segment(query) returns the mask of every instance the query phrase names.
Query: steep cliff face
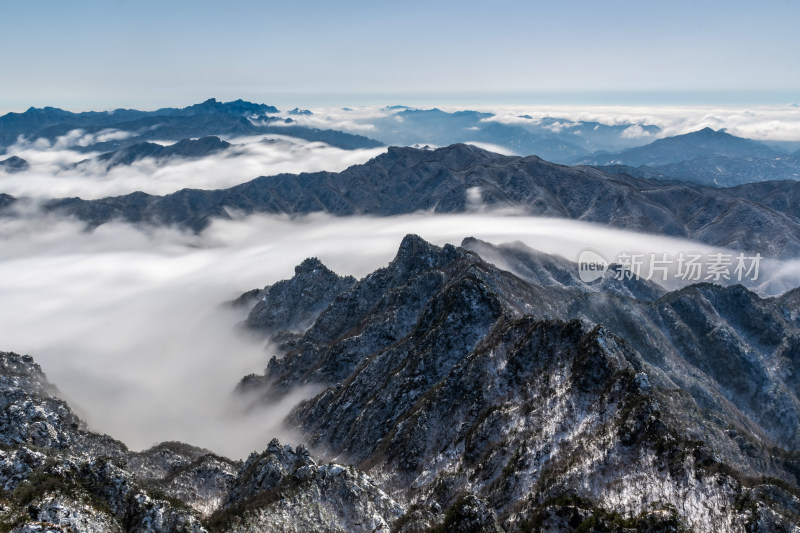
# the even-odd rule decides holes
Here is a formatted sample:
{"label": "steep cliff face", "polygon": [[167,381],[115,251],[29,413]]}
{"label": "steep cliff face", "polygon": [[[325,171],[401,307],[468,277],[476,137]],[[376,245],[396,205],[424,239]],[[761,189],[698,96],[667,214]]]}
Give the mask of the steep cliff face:
{"label": "steep cliff face", "polygon": [[[328,387],[319,395],[297,407],[289,420],[307,433],[312,450],[366,469],[396,499],[411,507],[401,523],[431,527],[469,507],[462,498],[471,494],[473,507],[485,506],[504,530],[525,530],[533,524],[558,529],[593,523],[665,530],[676,527],[740,531],[746,525],[792,524],[797,517],[797,387],[792,377],[797,354],[797,331],[778,302],[761,298],[741,287],[694,286],[671,294],[645,282],[604,279],[590,285],[577,280],[575,265],[516,247],[507,250],[470,239],[461,247],[436,247],[409,235],[393,261],[337,296],[304,335],[285,347],[286,353],[272,359],[263,378],[247,382],[270,399],[298,384],[316,383]],[[501,270],[465,248],[476,249],[514,269],[518,276]]]}
{"label": "steep cliff face", "polygon": [[[251,329],[273,334],[283,331],[295,330],[301,332],[310,326],[323,310],[327,308],[336,296],[350,288],[357,281],[351,276],[342,277],[337,275],[315,258],[309,258],[296,267],[294,277],[289,280],[281,281],[256,293],[254,297],[258,302],[252,307],[246,321],[246,326]],[[249,293],[245,293],[239,300],[245,299]]]}
{"label": "steep cliff face", "polygon": [[366,474],[351,467],[334,464],[318,465],[301,446],[296,451],[273,440],[263,454],[254,454],[243,464],[183,443],[167,442],[141,452],[131,452],[121,443],[109,437],[92,433],[61,398],[31,357],[0,352],[0,404],[3,408],[0,420],[0,530],[21,533],[67,531],[94,533],[124,532],[148,532],[263,531],[278,528],[285,531],[389,531],[389,527],[405,510],[391,499]]}
{"label": "steep cliff face", "polygon": [[621,281],[609,275],[589,284],[579,281],[575,264],[538,253],[519,244],[497,247],[468,238],[463,245],[513,272],[530,284],[551,288],[546,301],[556,309],[554,302],[566,302],[566,312],[560,311],[557,317],[563,320],[576,318],[603,325],[632,345],[647,362],[664,371],[673,383],[691,395],[702,409],[724,413],[726,417],[766,440],[790,449],[799,449],[798,362],[800,358],[800,331],[796,317],[796,290],[779,298],[765,299],[740,286],[726,287],[702,283],[668,293],[643,280],[629,279]]}
{"label": "steep cliff face", "polygon": [[141,488],[135,476],[123,466],[130,453],[123,444],[110,438],[89,432],[84,423],[75,416],[64,401],[56,397],[54,389],[31,357],[2,352],[0,356],[0,401],[3,411],[0,433],[4,446],[0,453],[0,485],[3,489],[4,502],[0,514],[0,524],[7,529],[17,531],[66,530],[99,532],[110,531],[205,531],[198,516],[181,503],[177,505]]}
{"label": "steep cliff face", "polygon": [[314,258],[298,265],[293,278],[245,295],[237,304],[251,306],[252,325],[274,340],[275,353],[263,376],[247,376],[239,387],[258,401],[273,401],[301,385],[315,385],[322,392],[294,408],[286,422],[302,433],[308,446],[283,446],[276,440],[241,464],[182,443],[168,442],[134,453],[112,438],[92,433],[64,402],[30,357],[0,353],[0,484],[3,490],[0,522],[6,529],[25,532],[69,527],[77,531],[503,531],[800,531],[800,446],[798,442],[799,352],[796,290],[778,298],[763,299],[744,288],[698,284],[670,293],[646,281],[603,278],[589,284],[580,281],[575,264],[515,245],[495,246],[469,238],[460,246],[437,247],[412,234],[404,239],[390,264],[359,280],[337,276]]}

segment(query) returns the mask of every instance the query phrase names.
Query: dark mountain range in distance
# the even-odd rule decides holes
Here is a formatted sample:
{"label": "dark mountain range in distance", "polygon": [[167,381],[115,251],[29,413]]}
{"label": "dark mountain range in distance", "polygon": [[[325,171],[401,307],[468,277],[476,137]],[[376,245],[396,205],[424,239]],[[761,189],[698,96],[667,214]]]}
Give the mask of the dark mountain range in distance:
{"label": "dark mountain range in distance", "polygon": [[237,136],[267,134],[282,134],[310,141],[318,141],[346,149],[378,147],[381,143],[362,136],[333,130],[323,130],[305,127],[290,123],[279,126],[274,125],[277,118],[269,114],[278,113],[277,108],[262,104],[254,104],[240,100],[224,103],[211,99],[205,102],[184,108],[165,108],[154,111],[118,110],[107,112],[93,112],[73,113],[56,108],[30,109],[23,113],[11,113],[0,117],[0,151],[22,138],[31,141],[45,139],[51,142],[77,128],[88,134],[99,134],[108,130],[116,130],[129,134],[123,138],[116,137],[110,141],[100,141],[73,148],[85,151],[114,151],[129,145],[151,140],[178,140],[209,136]]}
{"label": "dark mountain range in distance", "polygon": [[[112,152],[134,144],[151,141],[173,141],[210,136],[232,137],[265,134],[283,134],[310,141],[319,141],[344,149],[371,148],[383,145],[412,146],[444,146],[459,143],[480,143],[497,146],[519,155],[536,155],[546,160],[564,164],[585,164],[602,167],[611,172],[625,172],[635,176],[657,179],[674,179],[715,186],[732,186],[752,182],[800,178],[800,155],[791,142],[765,144],[707,128],[693,133],[663,138],[644,145],[648,140],[661,134],[659,126],[647,124],[607,124],[591,121],[576,121],[554,117],[533,118],[523,114],[509,124],[492,113],[467,110],[448,112],[437,108],[423,109],[395,106],[385,108],[391,115],[355,120],[369,127],[371,139],[355,133],[305,127],[296,121],[313,114],[305,109],[296,108],[282,114],[276,107],[237,100],[225,103],[211,100],[183,108],[164,108],[153,111],[122,109],[106,112],[73,113],[56,108],[30,109],[23,113],[10,113],[0,118],[0,152],[20,139],[31,141],[43,139],[51,143],[73,131],[81,130],[88,140],[70,147],[80,151]],[[103,139],[110,132],[117,132],[109,138]]]}
{"label": "dark mountain range in distance", "polygon": [[479,190],[483,209],[509,208],[528,215],[566,218],[598,223],[629,230],[694,239],[707,244],[760,253],[765,256],[783,258],[800,257],[800,212],[794,200],[800,198],[800,183],[792,181],[755,183],[727,189],[638,178],[625,174],[612,175],[590,167],[571,167],[553,164],[536,157],[501,156],[470,145],[455,145],[431,151],[411,148],[390,148],[387,153],[338,173],[322,172],[264,177],[223,190],[183,190],[162,197],[139,193],[97,200],[67,199],[54,200],[46,204],[46,210],[75,216],[95,227],[112,220],[161,225],[176,225],[200,231],[215,218],[230,218],[229,209],[245,214],[260,213],[299,215],[321,212],[339,216],[356,215],[386,216],[426,211],[438,213],[463,213],[475,208],[467,201],[467,190]]}
{"label": "dark mountain range in distance", "polygon": [[[633,124],[607,125],[595,122],[575,122],[563,119],[546,117],[538,121],[528,117],[518,123],[510,124],[494,120],[495,114],[475,111],[446,112],[439,109],[413,109],[402,106],[394,106],[389,109],[398,111],[388,117],[372,120],[370,135],[389,145],[417,145],[432,144],[441,146],[459,143],[479,142],[497,145],[522,155],[535,155],[550,161],[565,163],[595,151],[606,149],[617,149],[642,144],[643,141],[627,137],[623,134]],[[641,127],[645,134],[654,135],[661,131],[657,126],[646,125]]]}
{"label": "dark mountain range in distance", "polygon": [[761,181],[800,179],[800,156],[776,151],[762,143],[734,136],[722,131],[707,128],[693,133],[660,139],[649,144],[614,154],[597,154],[577,161],[582,164],[592,165],[613,172],[623,172],[640,177],[658,179],[675,179],[708,185],[726,187]]}
{"label": "dark mountain range in distance", "polygon": [[589,164],[627,164],[633,166],[645,165],[650,166],[664,165],[701,157],[716,156],[728,156],[762,158],[768,158],[773,156],[777,153],[765,145],[751,140],[733,136],[722,130],[716,131],[710,128],[705,128],[698,131],[677,136],[660,139],[644,146],[635,148],[616,154],[610,154],[602,156],[595,156],[581,162]]}
{"label": "dark mountain range in distance", "polygon": [[497,246],[473,239],[440,248],[409,234],[390,263],[359,280],[337,274],[312,257],[295,267],[294,277],[248,293],[237,304],[251,306],[247,326],[274,340],[265,374],[244,376],[238,388],[250,402],[271,401],[304,384],[314,384],[321,392],[296,406],[286,420],[308,444],[291,447],[273,440],[241,462],[184,443],[166,442],[136,453],[114,438],[89,431],[30,357],[0,351],[0,443],[1,524],[9,530],[48,523],[63,530],[168,532],[315,531],[349,532],[526,531],[791,531],[800,516],[800,423],[800,328],[797,290],[765,300],[741,287],[724,288],[704,283],[670,293],[646,282],[605,277],[589,284],[580,280],[576,264],[517,245]]}
{"label": "dark mountain range in distance", "polygon": [[[152,158],[161,164],[170,159],[196,159],[219,153],[230,148],[231,144],[214,136],[210,136],[197,139],[185,139],[172,145],[164,146],[159,144],[144,142],[131,145],[113,152],[108,152],[93,159],[104,166],[106,170],[119,166],[126,166],[145,158]],[[93,160],[86,160],[75,164],[78,166],[86,164]]]}

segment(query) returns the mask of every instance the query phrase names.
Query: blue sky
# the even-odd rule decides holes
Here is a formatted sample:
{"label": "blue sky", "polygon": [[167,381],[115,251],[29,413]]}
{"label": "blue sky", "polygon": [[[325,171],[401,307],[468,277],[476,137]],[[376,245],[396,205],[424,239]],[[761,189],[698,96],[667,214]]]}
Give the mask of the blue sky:
{"label": "blue sky", "polygon": [[800,2],[794,0],[740,1],[566,1],[558,2],[411,0],[401,2],[296,0],[292,2],[242,1],[105,1],[0,0],[0,51],[0,111],[23,110],[29,106],[51,105],[73,109],[104,109],[122,106],[143,108],[194,103],[212,96],[222,99],[243,98],[282,105],[297,105],[413,102],[415,98],[451,100],[506,98],[516,103],[562,101],[586,103],[636,100],[724,103],[739,101],[774,103],[800,100]]}

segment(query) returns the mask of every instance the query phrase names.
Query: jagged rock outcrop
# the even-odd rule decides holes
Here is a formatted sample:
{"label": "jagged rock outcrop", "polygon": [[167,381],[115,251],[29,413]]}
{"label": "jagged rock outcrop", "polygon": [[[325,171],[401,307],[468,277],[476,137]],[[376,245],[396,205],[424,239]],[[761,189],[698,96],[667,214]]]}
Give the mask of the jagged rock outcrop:
{"label": "jagged rock outcrop", "polygon": [[[367,470],[392,496],[410,507],[398,527],[440,527],[456,514],[470,495],[484,501],[504,531],[526,530],[534,525],[567,530],[594,524],[665,531],[679,529],[737,531],[761,527],[765,531],[793,525],[798,517],[798,387],[792,377],[798,356],[797,331],[775,300],[763,300],[742,287],[723,288],[702,283],[670,294],[645,282],[604,279],[589,285],[578,280],[576,266],[516,246],[502,248],[467,238],[463,246],[438,248],[413,235],[404,239],[394,260],[338,296],[286,353],[272,359],[262,380],[248,382],[270,399],[300,384],[320,384],[326,389],[290,414],[290,420],[305,431],[312,449]],[[517,276],[501,270],[465,248],[472,248],[514,267]]]}
{"label": "jagged rock outcrop", "polygon": [[520,245],[497,247],[467,239],[463,245],[506,266],[528,282],[563,289],[550,292],[548,303],[570,301],[556,317],[566,320],[577,318],[604,325],[631,344],[650,363],[669,372],[674,383],[690,393],[704,409],[720,411],[769,441],[795,450],[800,446],[798,423],[800,412],[798,401],[797,365],[800,360],[800,331],[789,310],[792,292],[778,299],[764,299],[741,286],[722,287],[704,282],[669,293],[653,288],[651,284],[633,279],[622,281],[607,277],[586,285],[576,277],[577,266],[564,267],[575,279],[562,276],[563,284],[535,273],[554,260]]}
{"label": "jagged rock outcrop", "polygon": [[84,423],[74,415],[66,403],[55,395],[55,390],[30,356],[0,352],[0,404],[3,408],[0,431],[3,447],[0,451],[0,483],[5,501],[0,512],[0,524],[13,531],[41,531],[42,527],[60,531],[70,528],[74,531],[137,531],[144,532],[185,531],[198,532],[205,531],[198,517],[182,504],[177,507],[141,488],[135,476],[124,466],[130,453],[122,443],[88,431]]}
{"label": "jagged rock outcrop", "polygon": [[294,408],[286,421],[301,432],[309,446],[283,446],[276,440],[241,464],[182,443],[169,442],[135,453],[110,437],[94,434],[74,415],[30,357],[0,352],[0,488],[0,525],[10,530],[164,531],[509,531],[798,531],[800,522],[800,445],[798,441],[798,334],[796,290],[777,298],[763,299],[741,286],[694,285],[670,293],[646,281],[613,279],[613,272],[590,284],[580,280],[575,264],[515,245],[496,246],[473,239],[440,248],[409,234],[390,263],[358,281],[338,276],[312,257],[297,267],[293,278],[248,295],[239,305],[270,303],[267,335],[280,336],[283,328],[296,332],[279,346],[264,375],[244,380],[250,397],[271,401],[302,385],[315,385],[322,392]]}
{"label": "jagged rock outcrop", "polygon": [[163,495],[181,502],[206,517],[219,508],[232,486],[241,469],[241,462],[228,459],[217,455],[209,451],[178,442],[164,442],[144,451],[132,454],[128,457],[126,466],[136,477],[138,481],[152,493]]}
{"label": "jagged rock outcrop", "polygon": [[[296,267],[294,278],[264,288],[256,295],[258,301],[249,313],[245,323],[248,328],[269,333],[276,333],[283,330],[303,331],[313,323],[321,312],[329,305],[336,296],[350,288],[357,281],[351,276],[338,276],[315,258],[309,258]],[[244,294],[239,298],[245,298]]]}
{"label": "jagged rock outcrop", "polygon": [[244,464],[180,442],[166,442],[141,452],[132,452],[112,438],[92,433],[57,394],[31,357],[1,352],[0,357],[0,404],[3,408],[0,432],[0,529],[17,532],[70,531],[81,533],[135,532],[156,533],[221,531],[228,532],[279,530],[302,532],[390,531],[390,526],[405,510],[385,494],[369,476],[351,467],[333,464],[319,465],[302,446],[293,449],[273,441],[262,454],[253,454]]}
{"label": "jagged rock outcrop", "polygon": [[274,439],[263,453],[251,455],[247,460],[224,505],[211,519],[211,525],[227,530],[243,532],[270,531],[302,532],[309,531],[341,532],[358,531],[390,531],[390,525],[403,514],[403,508],[385,494],[372,479],[352,467],[334,464],[318,465],[302,445],[294,449],[289,446],[282,446]]}

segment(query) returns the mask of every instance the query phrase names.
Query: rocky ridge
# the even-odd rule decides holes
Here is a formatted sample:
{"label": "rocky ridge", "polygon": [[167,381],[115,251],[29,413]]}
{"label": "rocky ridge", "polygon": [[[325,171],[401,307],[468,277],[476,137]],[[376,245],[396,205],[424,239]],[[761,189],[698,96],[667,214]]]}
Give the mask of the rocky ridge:
{"label": "rocky ridge", "polygon": [[[590,167],[569,167],[549,163],[534,156],[522,157],[503,156],[468,145],[455,145],[435,150],[396,147],[368,162],[337,173],[323,172],[263,177],[223,190],[183,190],[162,197],[139,193],[89,201],[76,198],[54,200],[45,206],[47,210],[77,217],[93,227],[114,220],[148,224],[182,226],[201,232],[215,218],[230,218],[231,210],[242,214],[263,213],[297,215],[321,212],[339,216],[360,215],[388,216],[414,212],[459,213],[481,210],[502,210],[531,215],[575,219],[640,232],[688,238],[709,244],[774,257],[800,257],[800,215],[791,199],[800,195],[800,182],[765,182],[727,189],[638,178],[625,174],[612,175]],[[480,205],[470,202],[468,191],[480,191]]]}
{"label": "rocky ridge", "polygon": [[118,166],[126,166],[145,158],[151,158],[161,163],[179,159],[192,159],[199,158],[222,152],[230,148],[231,144],[214,136],[209,136],[196,139],[185,139],[171,145],[165,146],[158,144],[146,142],[134,144],[118,150],[100,155],[93,160],[85,160],[75,165],[77,166],[86,165],[94,162],[98,163],[108,170]]}
{"label": "rocky ridge", "polygon": [[132,452],[113,438],[93,433],[75,416],[30,357],[1,353],[0,482],[3,488],[0,521],[7,530],[146,531],[624,531],[797,531],[800,520],[800,447],[798,443],[798,331],[796,290],[777,298],[763,299],[744,288],[701,284],[670,292],[648,282],[607,276],[589,284],[579,280],[575,264],[513,244],[497,246],[473,239],[439,248],[412,234],[403,240],[393,261],[360,280],[338,276],[313,257],[298,265],[293,278],[245,294],[236,304],[251,307],[252,326],[277,342],[264,376],[247,376],[239,388],[266,402],[305,384],[315,384],[322,392],[296,407],[286,421],[303,432],[309,445],[292,448],[274,441],[241,464],[182,443],[163,443],[143,452]]}
{"label": "rocky ridge", "polygon": [[[256,501],[261,514],[251,520],[252,530],[289,525],[288,531],[305,531],[326,526],[329,514],[341,518],[341,524],[332,523],[330,531],[348,531],[350,524],[369,523],[376,530],[388,531],[386,524],[402,513],[402,509],[377,488],[369,476],[335,464],[319,466],[300,448],[297,452],[274,441],[262,455],[255,454],[244,464],[186,444],[168,441],[143,452],[133,452],[114,439],[91,432],[59,396],[31,357],[2,352],[0,356],[0,440],[0,530],[20,533],[51,531],[100,532],[177,532],[242,531],[239,520],[231,524],[221,518],[226,508],[240,509],[240,504]],[[283,458],[298,455],[305,463],[287,466],[289,473],[267,485],[263,480],[274,466],[268,459],[276,448]],[[297,489],[299,479],[308,495],[293,508],[286,508],[283,492]],[[308,503],[324,495],[327,514]],[[352,497],[371,494],[375,503]],[[305,522],[298,521],[305,511]]]}
{"label": "rocky ridge", "polygon": [[[589,523],[669,531],[678,529],[740,531],[747,527],[768,531],[796,523],[798,506],[797,420],[784,418],[796,410],[798,388],[790,376],[797,357],[797,331],[783,319],[784,311],[774,300],[762,300],[745,289],[700,285],[670,294],[652,287],[618,287],[612,279],[588,287],[557,257],[547,261],[516,246],[511,252],[469,238],[462,247],[434,247],[417,237],[408,236],[392,262],[339,295],[287,352],[271,360],[264,376],[245,379],[242,386],[274,398],[298,384],[314,383],[328,388],[296,409],[289,419],[307,433],[312,451],[353,464],[377,478],[390,496],[410,507],[400,523],[423,528],[437,527],[466,508],[464,516],[495,516],[486,527],[518,532],[536,526],[567,531]],[[498,269],[467,248],[480,248],[529,267],[531,280]],[[620,308],[622,316],[606,325],[597,320]],[[752,402],[767,393],[774,411]],[[757,338],[752,334],[770,322],[774,327]],[[748,306],[739,318],[731,314],[744,301]],[[705,326],[713,318],[717,329]]]}

